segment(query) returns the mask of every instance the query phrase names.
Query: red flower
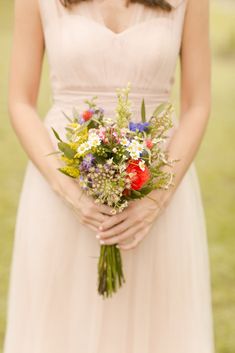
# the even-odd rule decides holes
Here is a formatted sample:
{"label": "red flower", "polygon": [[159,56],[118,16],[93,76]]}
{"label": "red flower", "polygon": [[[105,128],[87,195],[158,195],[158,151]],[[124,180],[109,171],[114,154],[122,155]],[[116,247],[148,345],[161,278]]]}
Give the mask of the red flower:
{"label": "red flower", "polygon": [[84,120],[85,121],[86,121],[90,120],[91,116],[92,118],[93,112],[89,110],[85,110],[87,111],[84,111],[82,115]]}
{"label": "red flower", "polygon": [[147,148],[151,149],[153,147],[153,143],[151,139],[148,139],[145,141]]}
{"label": "red flower", "polygon": [[[131,189],[136,190],[137,190],[141,189],[144,184],[149,180],[150,176],[150,172],[147,166],[146,165],[144,170],[142,170],[139,166],[139,162],[142,160],[140,159],[138,160],[130,160],[126,169],[127,172],[131,181]],[[131,173],[132,175],[129,174]]]}

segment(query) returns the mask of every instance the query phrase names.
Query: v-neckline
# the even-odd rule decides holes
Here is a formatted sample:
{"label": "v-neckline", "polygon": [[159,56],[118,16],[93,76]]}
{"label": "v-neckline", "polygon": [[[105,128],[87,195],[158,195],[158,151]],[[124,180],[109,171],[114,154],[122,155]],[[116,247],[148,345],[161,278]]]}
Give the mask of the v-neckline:
{"label": "v-neckline", "polygon": [[114,38],[120,38],[125,35],[131,32],[136,29],[154,21],[160,22],[158,21],[162,18],[153,17],[146,20],[141,21],[132,25],[120,32],[115,32],[110,29],[106,26],[99,22],[95,20],[90,17],[85,16],[80,14],[76,14],[72,16],[75,16],[80,18],[80,19],[91,23],[110,35]]}
{"label": "v-neckline", "polygon": [[90,12],[89,7],[88,7],[90,3],[92,4],[93,8],[97,13],[99,20],[94,19],[91,15],[87,16],[85,13],[84,15],[78,12],[74,12],[71,16],[77,16],[90,22],[93,23],[114,37],[120,37],[124,35],[130,31],[137,26],[142,24],[146,21],[136,22],[136,18],[138,17],[139,13],[142,8],[138,5],[141,5],[137,3],[132,3],[133,10],[131,14],[128,27],[124,28],[122,31],[116,32],[110,28],[105,24],[103,16],[101,14],[95,6],[96,6],[93,2],[87,1],[87,3],[85,2],[84,1],[83,5],[85,9],[84,14],[85,12],[89,13]]}

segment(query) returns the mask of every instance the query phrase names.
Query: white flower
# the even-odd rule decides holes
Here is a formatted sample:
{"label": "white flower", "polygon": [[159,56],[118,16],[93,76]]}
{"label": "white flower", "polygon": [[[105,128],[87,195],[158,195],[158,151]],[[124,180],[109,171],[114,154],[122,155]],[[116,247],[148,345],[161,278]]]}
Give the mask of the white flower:
{"label": "white flower", "polygon": [[130,152],[130,154],[131,158],[136,160],[139,159],[139,154],[135,152]]}
{"label": "white flower", "polygon": [[78,146],[77,151],[80,155],[83,155],[86,151],[90,149],[90,147],[88,143],[89,142],[86,142],[82,143],[82,144]]}
{"label": "white flower", "polygon": [[101,139],[95,132],[91,132],[90,134],[89,132],[88,141],[90,147],[95,147],[99,145],[100,145],[101,141]]}
{"label": "white flower", "polygon": [[145,169],[145,162],[146,161],[142,160],[139,162],[139,166],[142,171],[146,170]]}
{"label": "white flower", "polygon": [[112,125],[114,121],[112,121],[114,120],[108,117],[104,117],[103,120],[103,122],[107,125]]}
{"label": "white flower", "polygon": [[135,159],[138,159],[140,155],[144,148],[143,144],[141,144],[136,140],[135,140],[131,142],[127,148],[127,151],[130,152],[131,157]]}
{"label": "white flower", "polygon": [[127,146],[131,143],[130,142],[126,137],[124,137],[120,139],[120,144],[123,146]]}
{"label": "white flower", "polygon": [[113,162],[113,157],[112,157],[108,159],[106,163],[109,165],[111,165]]}

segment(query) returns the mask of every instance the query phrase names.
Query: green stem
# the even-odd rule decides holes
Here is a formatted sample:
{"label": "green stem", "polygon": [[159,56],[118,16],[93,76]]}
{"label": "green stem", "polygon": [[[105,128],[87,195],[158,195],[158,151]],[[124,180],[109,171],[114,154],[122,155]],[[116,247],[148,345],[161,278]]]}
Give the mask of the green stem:
{"label": "green stem", "polygon": [[117,285],[116,281],[118,280],[119,288],[125,280],[123,273],[122,265],[121,256],[120,250],[114,245],[101,245],[99,261],[98,262],[98,293],[104,297],[110,297],[113,293],[117,291]]}

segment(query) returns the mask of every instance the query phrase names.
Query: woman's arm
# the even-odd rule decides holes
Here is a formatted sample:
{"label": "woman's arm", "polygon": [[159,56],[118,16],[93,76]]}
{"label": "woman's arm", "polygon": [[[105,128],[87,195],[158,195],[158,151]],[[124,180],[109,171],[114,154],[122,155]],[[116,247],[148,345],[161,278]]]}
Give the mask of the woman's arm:
{"label": "woman's arm", "polygon": [[[188,4],[186,10],[181,49],[180,55],[181,73],[180,116],[178,129],[176,131],[168,146],[170,159],[181,159],[174,166],[175,177],[174,181],[175,185],[172,191],[169,193],[171,197],[194,159],[200,147],[207,125],[210,114],[211,102],[211,60],[209,30],[209,0],[200,1],[194,0],[187,0]],[[163,204],[164,207],[164,192],[163,194]],[[168,198],[167,193],[165,197]]]}
{"label": "woman's arm", "polygon": [[[185,16],[180,57],[181,61],[181,109],[178,129],[174,133],[168,146],[169,154],[169,159],[180,159],[180,161],[174,164],[174,171],[176,175],[174,180],[175,186],[166,191],[156,190],[151,192],[151,197],[155,199],[160,206],[160,210],[146,197],[143,199],[132,202],[128,208],[119,215],[114,216],[103,223],[100,233],[100,239],[106,239],[107,244],[119,243],[121,249],[130,249],[136,246],[148,232],[154,220],[169,203],[172,196],[196,155],[202,140],[207,124],[210,112],[211,96],[211,65],[209,35],[209,0],[197,1],[199,0],[188,0]],[[121,245],[121,241],[136,234],[136,240],[127,245]]]}
{"label": "woman's arm", "polygon": [[[18,137],[21,144],[28,156],[48,182],[54,191],[64,199],[78,214],[82,223],[87,223],[88,218],[93,220],[88,223],[96,230],[100,221],[104,219],[103,215],[98,210],[98,206],[93,203],[87,197],[84,208],[84,195],[82,200],[83,208],[81,205],[80,196],[81,192],[73,180],[59,172],[57,168],[61,166],[61,163],[55,155],[48,157],[47,154],[53,151],[53,146],[47,130],[38,116],[36,108],[45,46],[43,32],[37,0],[15,0],[14,23],[13,43],[12,47],[9,82],[9,93],[8,104],[11,123]],[[101,211],[106,212],[109,209],[104,206]],[[26,18],[26,14],[31,14]]]}

